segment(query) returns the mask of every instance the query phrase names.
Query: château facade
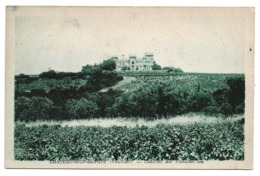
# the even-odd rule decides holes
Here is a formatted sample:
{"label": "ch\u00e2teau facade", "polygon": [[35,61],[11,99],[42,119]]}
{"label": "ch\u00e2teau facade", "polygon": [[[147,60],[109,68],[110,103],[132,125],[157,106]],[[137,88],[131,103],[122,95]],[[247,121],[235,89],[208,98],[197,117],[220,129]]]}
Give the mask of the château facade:
{"label": "ch\u00e2teau facade", "polygon": [[152,66],[154,62],[154,57],[153,53],[144,53],[146,54],[142,57],[138,57],[134,54],[130,54],[128,58],[125,58],[125,55],[122,55],[122,58],[120,59],[119,60],[117,56],[111,57],[115,60],[116,64],[116,71],[130,70],[131,71],[152,71]]}

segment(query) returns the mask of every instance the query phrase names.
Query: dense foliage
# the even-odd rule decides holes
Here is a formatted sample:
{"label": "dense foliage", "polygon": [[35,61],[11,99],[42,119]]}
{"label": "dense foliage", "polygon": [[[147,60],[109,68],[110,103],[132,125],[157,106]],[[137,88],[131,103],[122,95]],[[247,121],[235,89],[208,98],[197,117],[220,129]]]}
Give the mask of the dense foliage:
{"label": "dense foliage", "polygon": [[113,86],[115,84],[119,81],[123,80],[123,77],[118,75],[116,72],[105,72],[100,71],[93,73],[90,77],[89,75],[88,82],[78,90],[82,91],[80,92],[95,92],[107,87]]}
{"label": "dense foliage", "polygon": [[[173,116],[190,112],[203,113],[211,115],[224,116],[229,116],[233,114],[237,114],[244,113],[245,85],[244,75],[212,74],[181,74],[166,76],[137,76],[131,81],[116,87],[115,89],[111,88],[104,92],[100,90],[114,85],[124,78],[113,71],[104,71],[96,67],[87,76],[86,80],[72,79],[68,77],[51,82],[57,86],[51,86],[50,81],[54,79],[45,79],[34,81],[34,83],[22,84],[16,85],[16,104],[21,104],[21,98],[26,98],[29,100],[35,97],[43,97],[51,101],[53,104],[51,112],[46,118],[57,119],[71,119],[97,117],[143,117],[152,119],[155,118]],[[81,103],[82,99],[93,103],[95,106],[93,113],[76,113]],[[43,89],[38,89],[34,85],[34,89],[27,92],[25,87],[31,87],[35,83],[37,85],[42,85]],[[16,119],[24,120],[23,116],[22,111],[16,111]],[[28,119],[46,119],[41,116],[37,117]],[[27,109],[31,106],[25,106],[24,111],[32,112]],[[66,82],[63,87],[59,87],[60,83]],[[33,113],[27,113],[27,115],[33,116]],[[44,84],[49,87],[47,89]],[[76,116],[80,114],[80,118]]]}
{"label": "dense foliage", "polygon": [[65,110],[69,117],[76,119],[84,118],[89,117],[93,117],[96,113],[98,110],[97,104],[95,102],[88,100],[84,98],[77,100],[72,99],[67,101],[65,105]]}
{"label": "dense foliage", "polygon": [[111,59],[104,60],[100,65],[100,66],[102,70],[115,70],[116,66],[116,65],[115,61],[111,58]]}
{"label": "dense foliage", "polygon": [[123,85],[116,89],[122,89],[126,92],[121,96],[117,98],[113,108],[115,116],[122,116],[126,117],[131,116],[139,116],[151,118],[162,116],[172,116],[180,114],[184,114],[190,112],[197,112],[215,115],[227,116],[233,114],[244,113],[245,84],[243,76],[230,76],[224,77],[221,75],[203,75],[197,76],[183,75],[161,80],[156,77],[140,77],[127,85]]}
{"label": "dense foliage", "polygon": [[[95,115],[99,116],[104,115],[105,110],[100,108],[104,107],[103,103],[98,98],[105,98],[97,92],[101,90],[101,89],[112,86],[123,79],[123,77],[112,71],[115,66],[114,60],[108,59],[97,65],[89,65],[83,66],[82,71],[77,73],[65,72],[56,72],[52,70],[36,75],[31,76],[23,74],[17,75],[15,77],[15,120],[22,120],[53,119],[68,119],[92,117]],[[46,107],[42,105],[43,101],[38,105],[44,107],[39,111],[33,107],[35,100],[46,100]],[[94,97],[95,103],[84,98]],[[99,109],[100,113],[96,113]],[[36,115],[38,111],[40,115]],[[96,104],[100,105],[98,108]]]}
{"label": "dense foliage", "polygon": [[183,73],[183,70],[179,69],[181,68],[169,67],[163,67],[163,71],[164,70],[168,72],[181,73]]}
{"label": "dense foliage", "polygon": [[46,79],[62,79],[66,78],[77,79],[84,79],[86,76],[87,75],[81,72],[75,72],[77,73],[69,72],[56,72],[53,70],[49,70],[49,71],[41,73],[39,76],[39,78]]}
{"label": "dense foliage", "polygon": [[121,127],[112,127],[108,128],[96,127],[87,127],[81,126],[75,127],[47,126],[47,125],[36,127],[25,127],[25,125],[20,125],[15,127],[15,160],[93,160],[97,161],[102,160],[244,160],[244,133],[243,125],[237,123],[231,123],[227,122],[218,124],[201,124],[174,126],[169,126],[160,125],[150,128],[144,126],[131,128]]}
{"label": "dense foliage", "polygon": [[88,74],[92,74],[97,71],[102,70],[111,71],[115,70],[116,66],[116,65],[115,61],[111,58],[110,59],[104,60],[102,63],[98,64],[91,65],[87,64],[88,65],[83,66],[81,72],[84,73]]}
{"label": "dense foliage", "polygon": [[130,67],[126,66],[123,66],[121,70],[124,71],[130,70]]}
{"label": "dense foliage", "polygon": [[159,65],[154,61],[153,65],[152,66],[152,70],[161,70],[161,66]]}
{"label": "dense foliage", "polygon": [[70,89],[74,88],[77,89],[87,84],[87,79],[82,79],[76,78],[74,79],[70,77],[66,77],[62,79],[46,79],[48,78],[41,79],[37,79],[29,83],[22,83],[16,84],[16,89],[17,93],[28,92],[37,91],[41,90],[45,92],[50,92],[51,90],[60,89]]}
{"label": "dense foliage", "polygon": [[16,119],[27,121],[31,121],[39,119],[48,119],[50,118],[50,114],[53,108],[53,102],[47,98],[45,97],[32,97],[31,99],[26,97],[19,97],[15,102],[15,119],[18,120]]}

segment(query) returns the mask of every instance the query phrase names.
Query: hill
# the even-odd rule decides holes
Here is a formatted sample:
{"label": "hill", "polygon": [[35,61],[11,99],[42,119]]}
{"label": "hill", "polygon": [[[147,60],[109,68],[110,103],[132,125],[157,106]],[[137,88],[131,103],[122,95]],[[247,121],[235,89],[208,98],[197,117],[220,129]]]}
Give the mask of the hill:
{"label": "hill", "polygon": [[22,120],[53,119],[76,119],[110,117],[143,117],[149,119],[180,115],[192,112],[220,116],[226,116],[244,113],[245,85],[244,74],[227,74],[177,73],[174,74],[165,72],[137,72],[122,76],[115,72],[111,71],[105,71],[95,67],[90,69],[86,73],[68,73],[60,75],[54,72],[42,74],[39,78],[17,78],[16,83],[15,103],[16,107],[16,119]]}

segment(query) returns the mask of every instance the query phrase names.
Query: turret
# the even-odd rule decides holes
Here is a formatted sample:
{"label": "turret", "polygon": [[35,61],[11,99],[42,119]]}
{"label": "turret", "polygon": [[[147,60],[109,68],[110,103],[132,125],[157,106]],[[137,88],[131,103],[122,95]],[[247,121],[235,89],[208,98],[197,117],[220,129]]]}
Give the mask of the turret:
{"label": "turret", "polygon": [[131,54],[129,55],[129,59],[130,65],[129,63],[130,67],[131,72],[132,71],[136,70],[136,55],[135,54]]}

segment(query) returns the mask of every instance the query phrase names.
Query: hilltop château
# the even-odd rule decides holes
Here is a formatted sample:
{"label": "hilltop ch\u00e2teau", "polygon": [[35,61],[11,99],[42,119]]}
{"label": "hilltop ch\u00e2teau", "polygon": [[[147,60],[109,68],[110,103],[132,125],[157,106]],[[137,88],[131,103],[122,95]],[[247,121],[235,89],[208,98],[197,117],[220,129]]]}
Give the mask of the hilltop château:
{"label": "hilltop ch\u00e2teau", "polygon": [[146,54],[142,57],[141,58],[136,56],[135,54],[130,54],[128,58],[125,58],[125,55],[122,55],[122,58],[120,59],[119,60],[117,56],[111,57],[115,60],[116,64],[116,71],[128,70],[133,71],[152,71],[152,66],[154,62],[154,57],[153,53],[144,53]]}

